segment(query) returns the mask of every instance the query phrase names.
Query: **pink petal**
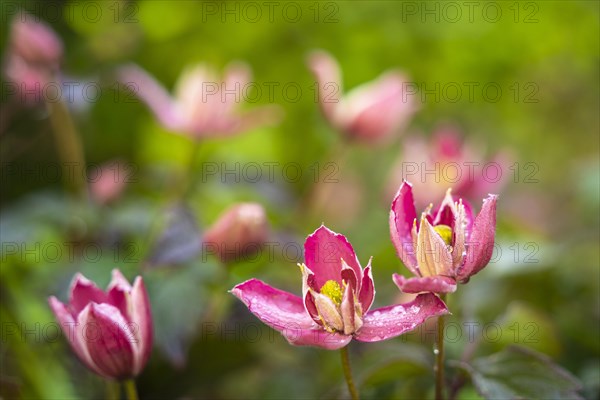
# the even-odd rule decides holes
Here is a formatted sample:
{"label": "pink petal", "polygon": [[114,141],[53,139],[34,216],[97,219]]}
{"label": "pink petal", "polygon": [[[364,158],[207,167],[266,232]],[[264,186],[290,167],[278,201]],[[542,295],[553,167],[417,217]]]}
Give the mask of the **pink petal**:
{"label": "pink petal", "polygon": [[372,275],[371,262],[370,260],[367,266],[363,272],[362,283],[360,291],[358,297],[358,299],[362,307],[362,311],[365,313],[369,310],[373,302],[375,294],[374,282]]}
{"label": "pink petal", "polygon": [[335,111],[339,106],[343,88],[341,80],[341,74],[339,66],[336,60],[327,52],[319,50],[312,52],[309,56],[308,63],[311,70],[317,79],[319,86],[319,102],[325,116],[330,123],[334,126],[337,124],[335,115]]}
{"label": "pink petal", "polygon": [[406,181],[403,181],[392,203],[389,220],[390,230],[392,241],[396,249],[397,254],[407,267],[413,274],[418,275],[416,254],[411,233],[416,216],[416,212],[412,190],[412,185]]}
{"label": "pink petal", "polygon": [[341,312],[341,316],[343,321],[343,329],[345,335],[351,335],[355,330],[355,302],[354,293],[351,285],[347,285],[344,291],[340,308]]}
{"label": "pink petal", "polygon": [[91,281],[78,272],[74,277],[72,283],[71,283],[69,308],[75,317],[83,310],[85,306],[91,302],[100,303],[107,303],[107,295]]}
{"label": "pink petal", "polygon": [[454,221],[456,217],[456,213],[455,200],[452,195],[450,190],[448,190],[443,200],[438,209],[434,214],[435,216],[432,225],[436,226],[442,224],[448,226],[453,229],[454,227]]}
{"label": "pink petal", "polygon": [[465,210],[465,219],[466,223],[465,232],[465,238],[468,240],[471,234],[473,227],[475,217],[474,216],[472,205],[467,200],[463,199],[462,198],[462,202],[464,206]]}
{"label": "pink petal", "polygon": [[79,322],[88,329],[84,334],[82,338],[93,362],[103,374],[114,379],[130,378],[134,376],[134,347],[135,339],[132,335],[131,325],[123,317],[118,309],[111,305],[91,303],[86,309],[86,313],[82,313]]}
{"label": "pink petal", "polygon": [[393,277],[394,282],[402,292],[407,293],[434,292],[432,293],[450,293],[455,292],[457,285],[454,279],[443,276],[419,277],[407,278],[398,274],[394,274]]}
{"label": "pink petal", "polygon": [[107,302],[116,307],[127,320],[131,322],[130,310],[131,312],[130,303],[130,293],[132,289],[131,285],[129,283],[119,270],[113,268],[112,275],[112,279],[108,287]]}
{"label": "pink petal", "polygon": [[395,337],[414,329],[431,317],[447,314],[450,313],[444,303],[436,296],[430,293],[418,295],[415,300],[409,303],[389,306],[371,311],[364,316],[362,329],[354,336],[357,340],[365,342],[377,342]]}
{"label": "pink petal", "polygon": [[328,333],[311,319],[305,309],[301,298],[292,294],[272,287],[257,279],[251,279],[234,287],[231,292],[247,306],[249,310],[263,322],[279,332],[293,345],[302,345],[315,346],[327,349],[336,349],[344,346],[351,340],[351,336],[347,336],[334,333]]}
{"label": "pink petal", "polygon": [[349,93],[345,100],[339,117],[345,119],[345,128],[352,136],[372,143],[384,141],[405,125],[409,117],[415,109],[412,99],[404,95],[405,79],[399,72],[390,72],[382,75],[377,79],[354,89]]}
{"label": "pink petal", "polygon": [[459,268],[457,276],[459,281],[467,279],[478,272],[487,265],[491,258],[494,247],[496,219],[496,209],[497,195],[489,195],[488,198],[484,199],[482,209],[475,219],[472,232],[467,242],[467,247],[465,260],[463,266]]}
{"label": "pink petal", "polygon": [[322,348],[328,350],[337,350],[347,345],[352,339],[352,335],[344,335],[337,333],[330,333],[321,328],[305,329],[292,326],[284,332],[282,332],[290,344],[298,346],[310,346]]}
{"label": "pink petal", "polygon": [[358,279],[354,270],[350,267],[348,265],[343,259],[342,262],[342,269],[341,273],[342,281],[346,282],[351,287],[353,291],[358,292],[360,289],[361,282]]}
{"label": "pink petal", "polygon": [[420,276],[434,276],[439,275],[454,276],[453,261],[447,245],[441,237],[434,229],[427,219],[423,215],[421,222],[418,237],[417,253]]}
{"label": "pink petal", "polygon": [[66,337],[71,347],[79,359],[92,371],[102,376],[105,376],[101,370],[97,367],[90,357],[86,346],[84,342],[80,340],[81,336],[82,323],[78,325],[73,316],[64,304],[58,300],[53,295],[49,299],[49,304],[58,321],[61,326],[63,333]]}
{"label": "pink petal", "polygon": [[175,109],[174,101],[167,91],[152,77],[142,69],[135,65],[131,64],[121,67],[117,72],[118,76],[123,85],[127,85],[128,89],[134,91],[133,94],[146,103],[155,116],[167,129],[176,130],[180,129],[183,125],[177,116]]}
{"label": "pink petal", "polygon": [[320,289],[316,287],[314,275],[310,269],[303,264],[298,266],[300,266],[302,274],[303,290],[304,305],[306,310],[315,322],[322,324],[315,302],[314,298],[310,290],[317,291]]}
{"label": "pink petal", "polygon": [[357,277],[362,276],[362,270],[352,247],[345,236],[333,232],[323,225],[312,234],[307,237],[304,247],[306,264],[315,275],[315,283],[320,288],[329,280],[333,280],[337,282],[342,286],[342,280],[341,276],[342,266],[342,259],[353,269]]}
{"label": "pink petal", "polygon": [[[253,108],[243,113],[231,114],[225,116],[218,121],[220,125],[215,128],[215,132],[219,134],[218,136],[229,137],[261,127],[272,126],[279,122],[282,119],[283,113],[282,109],[276,105],[268,105]],[[214,134],[214,132],[205,132],[199,136],[207,136],[208,133]]]}
{"label": "pink petal", "polygon": [[131,320],[137,342],[135,360],[134,375],[138,375],[142,370],[146,364],[152,352],[153,338],[153,321],[150,302],[146,288],[142,278],[138,276],[135,280],[131,293],[132,313]]}

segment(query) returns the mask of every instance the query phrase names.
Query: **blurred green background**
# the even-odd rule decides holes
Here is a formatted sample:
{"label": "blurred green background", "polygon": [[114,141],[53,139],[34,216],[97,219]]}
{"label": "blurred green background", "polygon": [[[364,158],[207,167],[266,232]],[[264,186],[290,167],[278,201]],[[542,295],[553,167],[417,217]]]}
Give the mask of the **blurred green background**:
{"label": "blurred green background", "polygon": [[[335,177],[352,189],[336,188],[328,203],[310,212],[303,207],[314,191],[314,165],[332,161],[341,138],[324,121],[315,101],[314,80],[305,63],[307,52],[319,48],[329,51],[340,61],[346,89],[372,79],[388,68],[401,68],[420,89],[421,107],[404,135],[428,135],[441,123],[453,123],[465,133],[466,140],[484,144],[489,154],[508,149],[517,165],[500,194],[497,235],[500,251],[488,267],[450,297],[451,321],[501,325],[502,338],[482,341],[475,354],[485,356],[511,343],[521,343],[547,354],[584,382],[583,396],[597,399],[600,390],[599,213],[599,3],[595,1],[490,2],[452,2],[462,16],[444,2],[345,1],[339,2],[278,2],[271,10],[265,3],[169,1],[123,2],[2,2],[2,53],[6,52],[11,11],[21,7],[47,21],[65,41],[64,74],[101,84],[101,97],[74,112],[89,165],[119,158],[135,170],[122,198],[107,206],[80,206],[66,198],[59,181],[35,172],[59,162],[44,109],[16,107],[3,88],[1,138],[2,181],[0,230],[2,243],[1,296],[2,341],[0,381],[2,398],[91,398],[105,395],[102,381],[81,367],[55,328],[42,329],[54,320],[45,299],[53,294],[66,301],[69,281],[77,270],[105,286],[115,265],[131,277],[141,272],[147,280],[154,311],[156,337],[154,354],[137,382],[141,398],[328,398],[341,396],[345,389],[337,353],[289,346],[281,336],[264,326],[225,290],[253,276],[278,287],[300,294],[300,275],[294,257],[277,252],[224,267],[211,256],[197,254],[176,262],[160,255],[152,266],[142,263],[148,253],[163,255],[197,239],[195,231],[181,233],[182,239],[148,249],[149,230],[165,217],[173,181],[185,169],[193,141],[162,129],[142,102],[130,97],[115,81],[114,68],[126,62],[137,62],[170,90],[185,67],[202,61],[221,69],[231,60],[243,60],[253,67],[254,80],[264,89],[248,107],[271,103],[280,104],[286,113],[280,125],[229,138],[203,140],[195,166],[196,182],[188,203],[201,233],[229,205],[242,201],[258,201],[267,209],[273,241],[299,243],[322,222],[348,237],[364,266],[372,255],[378,307],[389,304],[400,295],[390,278],[393,272],[405,272],[389,239],[387,216],[390,200],[385,194],[390,170],[402,149],[402,138],[381,149],[352,144]],[[430,336],[417,333],[378,344],[351,343],[354,370],[365,398],[416,398],[432,395]],[[273,181],[226,180],[205,174],[207,164],[230,168],[250,162],[278,162]],[[297,162],[303,174],[295,183],[282,178],[282,167]],[[468,340],[465,329],[460,340],[449,345],[448,359],[459,359]],[[456,82],[464,89],[457,101],[443,89]],[[481,90],[487,83],[502,88],[497,100]],[[102,249],[100,257],[85,256],[87,246]],[[273,99],[268,97],[265,83],[275,83]],[[281,90],[287,85],[302,89],[300,95]],[[464,83],[477,83],[471,99]],[[478,397],[469,385],[462,398]],[[57,244],[63,251],[55,257],[50,244]],[[11,244],[20,246],[17,251],[6,252]]]}

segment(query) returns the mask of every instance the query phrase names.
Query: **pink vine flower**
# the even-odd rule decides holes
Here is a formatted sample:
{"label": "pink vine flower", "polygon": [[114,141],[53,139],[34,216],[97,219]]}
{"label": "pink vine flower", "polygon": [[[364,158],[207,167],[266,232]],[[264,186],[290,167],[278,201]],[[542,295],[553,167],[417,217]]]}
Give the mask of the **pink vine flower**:
{"label": "pink vine flower", "polygon": [[468,202],[454,198],[449,189],[440,206],[432,213],[432,204],[421,214],[420,223],[417,219],[411,183],[404,181],[400,187],[392,203],[389,220],[391,237],[399,257],[415,277],[408,278],[394,273],[393,280],[401,291],[408,293],[430,292],[439,293],[455,292],[458,283],[467,283],[470,277],[485,267],[490,261],[494,244],[495,235],[497,195],[490,194],[483,202],[482,209],[474,220],[471,206]]}
{"label": "pink vine flower", "polygon": [[512,156],[508,150],[502,150],[486,158],[485,149],[476,142],[465,138],[456,127],[449,126],[439,126],[428,141],[421,136],[407,137],[403,142],[403,149],[389,177],[386,191],[386,195],[392,198],[403,180],[411,181],[414,185],[414,193],[415,201],[418,207],[425,207],[432,198],[443,197],[448,187],[452,187],[453,194],[464,199],[472,200],[480,198],[491,192],[499,192],[507,184]]}
{"label": "pink vine flower", "polygon": [[105,378],[119,380],[134,378],[142,371],[150,356],[153,342],[152,319],[150,304],[142,277],[137,277],[132,287],[119,270],[115,269],[112,272],[112,279],[105,293],[92,282],[79,273],[74,278],[71,284],[69,303],[65,305],[52,295],[49,299],[49,304],[63,330],[73,350],[82,362],[92,371]]}
{"label": "pink vine flower", "polygon": [[257,279],[251,279],[234,287],[231,292],[247,306],[251,312],[263,322],[281,333],[290,344],[312,346],[333,350],[344,347],[353,339],[364,342],[375,342],[398,336],[417,327],[430,317],[448,314],[446,306],[438,297],[430,293],[422,294],[410,303],[393,305],[369,311],[374,299],[375,292],[370,263],[363,270],[351,245],[344,236],[322,226],[307,238],[304,246],[305,254],[305,264],[300,265],[303,285],[302,297],[274,288]]}
{"label": "pink vine flower", "polygon": [[307,63],[318,81],[319,103],[326,119],[333,128],[349,138],[369,144],[378,144],[387,142],[407,125],[417,108],[415,100],[407,92],[407,78],[399,71],[388,71],[376,79],[353,89],[346,94],[342,96],[342,84],[340,67],[335,59],[327,52],[321,50],[312,52]]}
{"label": "pink vine flower", "polygon": [[224,76],[220,77],[214,69],[204,64],[195,65],[184,71],[177,83],[174,98],[169,94],[158,82],[145,71],[136,65],[127,65],[120,68],[117,72],[119,79],[133,91],[150,109],[158,120],[166,129],[186,135],[196,140],[209,137],[225,137],[245,132],[259,127],[276,123],[280,118],[280,110],[278,106],[272,105],[259,107],[246,111],[239,110],[251,85],[251,70],[245,63],[231,63],[226,69]]}

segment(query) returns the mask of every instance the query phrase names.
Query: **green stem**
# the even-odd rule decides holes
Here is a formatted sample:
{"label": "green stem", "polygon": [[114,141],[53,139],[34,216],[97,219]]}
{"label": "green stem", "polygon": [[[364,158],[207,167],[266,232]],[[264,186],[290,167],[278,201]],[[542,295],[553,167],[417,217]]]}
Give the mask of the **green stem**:
{"label": "green stem", "polygon": [[[436,357],[434,369],[435,374],[436,378],[435,391],[435,400],[444,400],[444,328],[444,317],[439,315],[437,322],[437,335],[434,354],[435,353]],[[440,297],[445,303],[446,298],[446,294],[441,294]]]}
{"label": "green stem", "polygon": [[118,382],[116,381],[110,380],[106,380],[106,393],[107,399],[112,400],[119,400],[120,398],[120,387]]}
{"label": "green stem", "polygon": [[192,147],[188,156],[188,159],[183,171],[183,177],[182,175],[180,186],[177,192],[177,199],[185,199],[191,192],[193,187],[194,177],[194,170],[197,157],[199,152],[200,146],[200,141],[196,140],[192,145]]}
{"label": "green stem", "polygon": [[56,100],[46,99],[46,104],[48,108],[50,119],[55,138],[58,153],[63,165],[63,175],[68,181],[64,183],[68,189],[73,191],[83,199],[87,199],[87,185],[85,177],[85,161],[83,149],[75,124],[66,105],[60,100]]}
{"label": "green stem", "polygon": [[124,386],[127,397],[128,400],[138,400],[138,396],[137,391],[135,384],[135,381],[132,379],[128,379],[123,382],[123,386]]}
{"label": "green stem", "polygon": [[352,400],[358,400],[359,398],[358,392],[355,386],[354,381],[352,375],[351,369],[348,352],[348,346],[343,346],[340,350],[342,365],[349,392],[351,396]]}

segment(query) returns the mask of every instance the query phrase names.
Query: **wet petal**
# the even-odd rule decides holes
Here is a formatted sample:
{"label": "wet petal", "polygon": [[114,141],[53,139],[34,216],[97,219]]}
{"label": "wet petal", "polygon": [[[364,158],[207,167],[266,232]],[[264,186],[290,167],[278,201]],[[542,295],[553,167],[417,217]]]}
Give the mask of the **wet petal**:
{"label": "wet petal", "polygon": [[374,310],[366,314],[363,320],[363,326],[355,336],[357,340],[365,342],[374,342],[389,339],[400,335],[414,329],[431,317],[447,314],[449,313],[444,303],[436,296],[430,293],[418,295],[416,299],[409,303],[389,306]]}
{"label": "wet petal", "polygon": [[330,230],[323,225],[312,234],[307,237],[304,247],[306,264],[315,275],[315,283],[320,288],[329,280],[333,280],[337,282],[342,286],[342,280],[341,276],[342,266],[342,259],[353,269],[357,277],[362,276],[362,271],[354,251],[351,245],[345,237]]}
{"label": "wet petal", "polygon": [[392,203],[389,219],[391,237],[397,253],[400,258],[407,267],[413,274],[418,275],[417,265],[417,261],[411,233],[416,216],[416,212],[412,190],[412,185],[406,181],[403,181]]}
{"label": "wet petal", "polygon": [[483,202],[482,209],[475,219],[472,232],[467,242],[467,247],[465,260],[463,266],[459,268],[457,277],[459,281],[465,280],[478,272],[487,265],[491,258],[494,247],[496,219],[496,209],[497,195],[490,195]]}
{"label": "wet petal", "polygon": [[290,344],[300,346],[312,346],[330,350],[337,350],[347,345],[352,339],[352,335],[344,335],[339,333],[335,333],[328,332],[321,328],[303,329],[292,325],[282,333]]}
{"label": "wet petal", "polygon": [[450,293],[455,292],[457,285],[455,280],[451,278],[442,276],[420,277],[407,278],[398,274],[394,274],[393,277],[394,282],[402,292],[407,293],[434,292],[432,293]]}
{"label": "wet petal", "polygon": [[465,248],[466,234],[466,228],[467,224],[464,204],[463,204],[461,199],[460,199],[456,208],[455,220],[453,224],[453,239],[452,254],[453,264],[455,268],[462,265],[466,252]]}
{"label": "wet petal", "polygon": [[334,333],[328,333],[311,319],[305,309],[301,298],[292,294],[272,287],[257,279],[251,279],[234,287],[231,292],[247,306],[251,312],[267,325],[278,331],[292,344],[314,346],[330,349],[336,349],[344,346],[351,340],[351,336],[347,336]]}
{"label": "wet petal", "polygon": [[283,331],[291,326],[303,328],[308,328],[316,326],[307,313],[300,297],[284,291],[274,288],[259,280],[255,279],[251,279],[234,287],[231,292],[246,305],[253,314],[257,316],[260,320],[274,329],[279,331]]}

